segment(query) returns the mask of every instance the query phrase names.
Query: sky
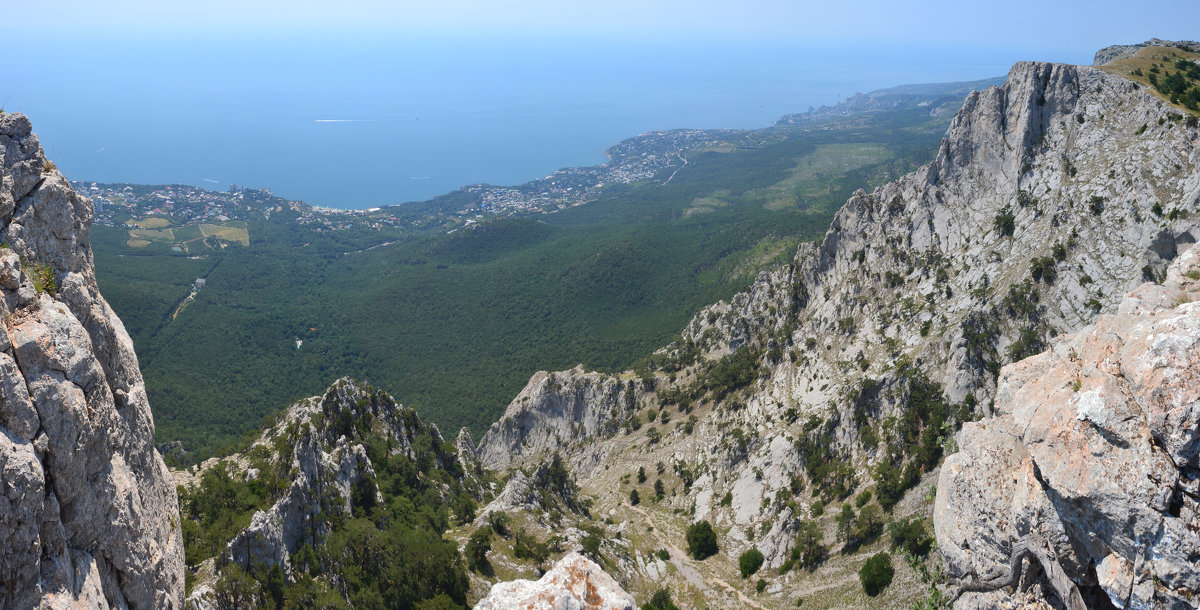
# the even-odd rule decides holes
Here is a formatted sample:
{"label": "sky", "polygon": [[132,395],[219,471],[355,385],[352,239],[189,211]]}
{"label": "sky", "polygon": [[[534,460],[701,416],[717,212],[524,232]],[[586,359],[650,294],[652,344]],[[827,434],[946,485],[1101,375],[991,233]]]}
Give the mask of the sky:
{"label": "sky", "polygon": [[941,0],[902,1],[886,0],[739,0],[607,0],[603,2],[559,0],[170,0],[42,0],[35,2],[0,0],[8,24],[25,24],[26,33],[52,30],[176,36],[247,35],[334,31],[419,36],[587,36],[605,38],[710,37],[716,42],[732,39],[784,39],[795,38],[892,43],[939,41],[948,44],[1020,47],[1043,50],[1096,49],[1109,44],[1140,42],[1148,38],[1195,39],[1200,18],[1200,3],[1194,0],[1096,1],[1015,0],[980,2]]}
{"label": "sky", "polygon": [[[0,109],[29,113],[48,153],[77,179],[160,184],[178,182],[218,189],[233,183],[272,187],[284,196],[337,207],[359,207],[422,199],[473,183],[518,184],[565,166],[601,164],[606,147],[643,131],[676,128],[754,128],[767,126],[781,115],[839,101],[855,93],[903,84],[973,80],[1004,75],[1015,61],[1032,60],[1084,64],[1104,45],[1200,38],[1200,0],[1163,0],[1146,2],[1022,0],[981,2],[938,0],[603,0],[0,0],[0,58]],[[352,181],[330,179],[329,172],[359,177]],[[329,123],[327,118],[375,121]]]}

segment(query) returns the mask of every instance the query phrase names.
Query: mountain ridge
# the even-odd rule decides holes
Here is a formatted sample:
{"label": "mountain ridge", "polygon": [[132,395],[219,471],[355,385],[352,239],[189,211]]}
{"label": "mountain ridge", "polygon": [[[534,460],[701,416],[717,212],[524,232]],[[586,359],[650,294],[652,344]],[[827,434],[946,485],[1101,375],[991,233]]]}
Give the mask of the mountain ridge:
{"label": "mountain ridge", "polygon": [[[1039,352],[1059,333],[1077,330],[1118,305],[1123,294],[1147,279],[1161,277],[1170,261],[1198,237],[1196,216],[1200,203],[1198,131],[1171,117],[1173,109],[1132,81],[1089,67],[1020,61],[1002,86],[969,95],[933,162],[895,182],[855,194],[839,212],[820,247],[802,246],[790,266],[762,275],[747,292],[701,311],[689,324],[680,341],[660,351],[653,367],[638,374],[656,390],[630,408],[602,400],[570,410],[577,420],[554,420],[555,409],[544,410],[545,422],[530,429],[501,420],[480,441],[479,454],[501,451],[492,442],[522,446],[516,464],[533,463],[550,451],[563,451],[585,490],[614,511],[630,510],[624,494],[637,486],[609,470],[666,465],[674,489],[662,504],[695,520],[708,519],[727,534],[728,562],[744,549],[758,548],[770,567],[784,569],[797,527],[809,519],[830,526],[814,508],[818,499],[830,504],[866,487],[886,510],[927,477],[962,422],[990,413],[999,366]],[[582,426],[585,436],[565,439],[551,431],[594,419],[612,418],[613,408],[625,421],[608,429]],[[684,581],[680,586],[710,603],[722,598]],[[510,405],[527,423],[539,404]],[[631,556],[628,576],[634,584],[647,577]],[[560,371],[568,385],[579,375]]]}

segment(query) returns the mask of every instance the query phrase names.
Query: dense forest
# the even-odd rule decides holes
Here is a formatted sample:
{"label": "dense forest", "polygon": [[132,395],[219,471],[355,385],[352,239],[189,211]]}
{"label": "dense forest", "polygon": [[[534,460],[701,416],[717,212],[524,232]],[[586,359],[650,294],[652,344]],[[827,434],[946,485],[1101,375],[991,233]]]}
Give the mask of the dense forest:
{"label": "dense forest", "polygon": [[[397,397],[449,432],[466,425],[477,435],[493,422],[534,371],[584,365],[592,369],[621,370],[672,339],[696,310],[746,287],[758,272],[790,257],[799,241],[822,237],[836,209],[854,190],[885,182],[930,159],[960,99],[946,96],[931,105],[908,104],[891,109],[831,118],[816,124],[737,133],[726,147],[689,151],[686,166],[650,181],[606,187],[593,202],[554,213],[489,220],[446,234],[415,233],[404,237],[361,229],[320,233],[296,222],[298,212],[284,208],[248,224],[250,246],[225,245],[201,255],[131,249],[124,229],[96,226],[92,235],[100,286],[134,337],[161,441],[181,440],[190,461],[231,449],[266,416],[290,400],[319,392],[331,379],[351,374],[392,390]],[[188,300],[194,279],[204,277],[207,285]]]}

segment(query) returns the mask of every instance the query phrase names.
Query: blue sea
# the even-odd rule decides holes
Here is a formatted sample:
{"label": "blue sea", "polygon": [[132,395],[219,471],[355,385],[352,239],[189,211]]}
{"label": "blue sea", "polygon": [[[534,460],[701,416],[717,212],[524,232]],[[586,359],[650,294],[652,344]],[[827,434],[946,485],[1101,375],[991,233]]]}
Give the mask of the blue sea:
{"label": "blue sea", "polygon": [[1086,63],[1091,57],[1047,57],[1029,49],[916,48],[785,41],[538,39],[432,37],[400,40],[318,36],[172,40],[99,35],[35,43],[10,37],[0,41],[0,106],[29,114],[48,154],[70,178],[105,182],[184,183],[221,190],[233,183],[324,206],[352,209],[426,199],[474,183],[511,185],[547,175],[558,168],[604,163],[603,150],[621,140],[647,131],[677,128],[754,128],[767,126],[780,116],[834,103],[853,94],[900,84],[972,80],[1005,74],[1014,60],[1041,59]]}

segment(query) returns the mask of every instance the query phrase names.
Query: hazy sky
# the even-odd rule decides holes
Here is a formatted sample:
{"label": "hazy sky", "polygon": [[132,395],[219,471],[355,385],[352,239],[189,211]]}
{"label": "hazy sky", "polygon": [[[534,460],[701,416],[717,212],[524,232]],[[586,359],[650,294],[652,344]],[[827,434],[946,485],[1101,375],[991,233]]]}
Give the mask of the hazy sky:
{"label": "hazy sky", "polygon": [[727,42],[732,38],[834,39],[890,42],[931,42],[1039,49],[1094,49],[1108,44],[1139,42],[1147,38],[1200,39],[1200,3],[1195,0],[1115,1],[994,0],[985,2],[938,0],[907,2],[883,0],[629,0],[582,1],[574,0],[123,0],[98,2],[94,0],[0,0],[0,12],[10,24],[23,24],[29,33],[60,29],[172,35],[231,33],[284,33],[308,30],[353,32],[376,31],[436,36],[561,34],[606,37],[709,37]]}

